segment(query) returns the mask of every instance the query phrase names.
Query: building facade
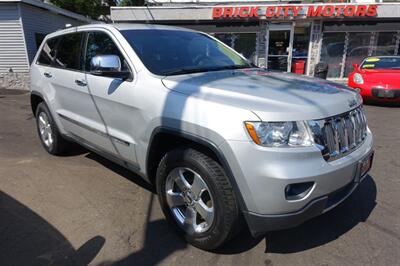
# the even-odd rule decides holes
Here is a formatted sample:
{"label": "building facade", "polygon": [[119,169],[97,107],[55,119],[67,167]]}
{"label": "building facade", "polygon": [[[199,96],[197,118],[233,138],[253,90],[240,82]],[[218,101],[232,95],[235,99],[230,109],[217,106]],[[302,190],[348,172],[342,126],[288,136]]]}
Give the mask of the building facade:
{"label": "building facade", "polygon": [[45,36],[47,34],[63,28],[68,24],[73,25],[78,25],[88,23],[92,20],[85,17],[37,0],[0,0],[0,87],[13,87],[27,89],[28,81],[29,66],[32,61],[41,42]]}
{"label": "building facade", "polygon": [[209,0],[171,0],[149,0],[146,7],[111,7],[111,19],[115,22],[135,22],[164,24],[182,26],[209,33],[213,35],[245,56],[259,66],[271,69],[293,72],[300,74],[313,75],[315,66],[318,62],[324,62],[328,64],[328,79],[345,80],[352,69],[352,64],[358,63],[367,56],[376,55],[398,55],[400,38],[400,1],[364,0],[289,1],[265,0],[254,1],[228,0],[213,1]]}

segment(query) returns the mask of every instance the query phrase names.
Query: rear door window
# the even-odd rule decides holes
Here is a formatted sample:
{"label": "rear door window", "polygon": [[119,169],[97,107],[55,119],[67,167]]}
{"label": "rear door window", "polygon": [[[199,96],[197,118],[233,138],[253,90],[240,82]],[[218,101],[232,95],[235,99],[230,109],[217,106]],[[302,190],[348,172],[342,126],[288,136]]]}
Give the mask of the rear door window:
{"label": "rear door window", "polygon": [[56,46],[58,42],[59,38],[54,38],[47,40],[43,47],[41,51],[37,62],[40,64],[49,66],[50,65],[51,65],[55,57],[56,53]]}
{"label": "rear door window", "polygon": [[71,34],[63,35],[58,46],[57,51],[56,57],[54,61],[54,66],[61,68],[75,70],[81,70],[81,60],[80,58],[81,54],[81,50],[83,38],[83,33],[73,33]]}

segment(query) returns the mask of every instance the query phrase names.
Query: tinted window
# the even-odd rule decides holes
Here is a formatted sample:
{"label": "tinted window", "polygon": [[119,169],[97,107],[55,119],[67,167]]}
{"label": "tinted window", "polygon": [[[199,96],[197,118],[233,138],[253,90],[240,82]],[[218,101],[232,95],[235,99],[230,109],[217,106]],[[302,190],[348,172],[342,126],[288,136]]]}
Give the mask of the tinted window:
{"label": "tinted window", "polygon": [[160,75],[170,75],[197,72],[218,70],[250,67],[249,63],[237,54],[225,46],[204,34],[190,31],[176,30],[126,30],[121,32],[133,48],[144,64],[151,72]]}
{"label": "tinted window", "polygon": [[45,65],[50,65],[52,62],[56,54],[56,50],[55,50],[58,39],[59,38],[55,38],[47,40],[42,49],[38,59],[38,63]]}
{"label": "tinted window", "polygon": [[88,71],[90,70],[90,63],[92,58],[96,56],[103,55],[115,55],[120,57],[122,67],[121,70],[125,71],[129,71],[129,69],[126,61],[122,55],[120,51],[114,42],[109,35],[103,32],[90,32],[88,36],[87,48],[86,52],[85,65],[85,70]]}
{"label": "tinted window", "polygon": [[72,34],[68,34],[61,37],[60,44],[58,45],[56,58],[53,64],[58,67],[76,70],[81,70],[80,63],[80,56],[81,46],[83,34],[81,33],[74,33]]}

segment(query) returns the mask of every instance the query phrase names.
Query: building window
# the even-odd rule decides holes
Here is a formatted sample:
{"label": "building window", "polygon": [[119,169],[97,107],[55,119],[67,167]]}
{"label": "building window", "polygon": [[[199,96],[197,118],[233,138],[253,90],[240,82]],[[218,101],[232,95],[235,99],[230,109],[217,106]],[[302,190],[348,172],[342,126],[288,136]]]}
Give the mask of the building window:
{"label": "building window", "polygon": [[268,61],[267,63],[268,69],[283,71],[288,71],[288,62],[289,52],[288,48],[290,47],[291,39],[291,29],[273,30],[270,29],[268,35]]}
{"label": "building window", "polygon": [[306,70],[308,55],[310,39],[310,34],[311,24],[301,27],[294,27],[294,32],[293,45],[291,71],[298,74],[303,74],[307,73],[307,68]]}
{"label": "building window", "polygon": [[232,34],[226,33],[216,33],[215,32],[214,37],[218,39],[227,45],[231,47],[233,47],[232,42]]}
{"label": "building window", "polygon": [[257,33],[253,32],[255,33],[217,33],[213,34],[216,38],[223,42],[227,45],[234,49],[252,62],[255,63],[256,59],[256,45]]}
{"label": "building window", "polygon": [[369,52],[372,47],[370,46],[371,34],[370,32],[349,32],[347,50],[345,64],[344,77],[347,77],[353,70],[352,64],[360,64],[363,60],[365,58],[369,56]]}
{"label": "building window", "polygon": [[320,61],[328,64],[328,71],[327,78],[340,78],[341,76],[342,65],[346,34],[344,31],[339,33],[324,33],[323,35],[321,51]]}
{"label": "building window", "polygon": [[256,37],[257,37],[256,33],[238,33],[240,34],[235,34],[234,49],[252,62],[255,63],[256,45]]}
{"label": "building window", "polygon": [[321,45],[320,61],[328,64],[328,78],[346,78],[353,70],[353,64],[360,64],[367,56],[390,56],[394,55],[398,52],[400,39],[397,32],[329,32],[327,33],[323,33],[322,46]]}
{"label": "building window", "polygon": [[376,38],[376,43],[372,53],[372,55],[381,56],[391,55],[395,55],[396,45],[396,38],[397,32],[378,32]]}
{"label": "building window", "polygon": [[39,33],[35,33],[35,37],[36,47],[38,49],[43,41],[46,35],[47,34]]}

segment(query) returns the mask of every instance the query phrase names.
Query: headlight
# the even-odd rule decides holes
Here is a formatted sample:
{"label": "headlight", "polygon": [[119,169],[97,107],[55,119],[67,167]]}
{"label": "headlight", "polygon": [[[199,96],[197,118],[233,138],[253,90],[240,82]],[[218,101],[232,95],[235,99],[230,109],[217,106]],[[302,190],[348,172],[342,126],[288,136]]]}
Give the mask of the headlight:
{"label": "headlight", "polygon": [[264,146],[272,147],[305,146],[311,146],[313,142],[312,138],[309,132],[308,127],[304,121],[299,122],[245,122],[246,128],[250,136],[255,143]]}
{"label": "headlight", "polygon": [[364,84],[364,81],[362,75],[358,73],[355,73],[353,77],[353,81],[357,84]]}

